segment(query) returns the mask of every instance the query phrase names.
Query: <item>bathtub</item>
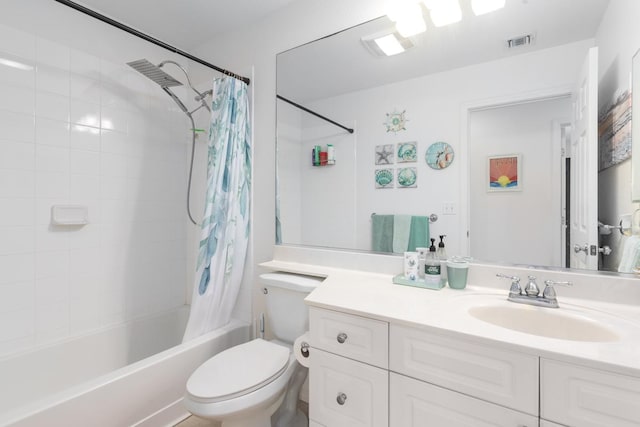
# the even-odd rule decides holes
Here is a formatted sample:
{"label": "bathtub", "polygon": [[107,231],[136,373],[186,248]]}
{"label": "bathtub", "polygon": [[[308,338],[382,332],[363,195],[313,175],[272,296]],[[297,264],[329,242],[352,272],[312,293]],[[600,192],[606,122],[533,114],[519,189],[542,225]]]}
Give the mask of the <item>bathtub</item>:
{"label": "bathtub", "polygon": [[83,426],[104,427],[134,426],[145,427],[171,426],[188,415],[181,402],[188,377],[198,366],[214,354],[249,339],[249,325],[235,320],[224,327],[183,344],[179,344],[188,318],[188,306],[171,312],[136,320],[121,326],[0,360],[0,426],[31,427]]}

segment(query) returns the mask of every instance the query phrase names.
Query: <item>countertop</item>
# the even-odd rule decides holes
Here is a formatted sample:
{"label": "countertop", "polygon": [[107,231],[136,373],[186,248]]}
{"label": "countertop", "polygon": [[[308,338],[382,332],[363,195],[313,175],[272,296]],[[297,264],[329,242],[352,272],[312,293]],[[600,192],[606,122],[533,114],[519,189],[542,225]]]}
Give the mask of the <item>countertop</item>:
{"label": "countertop", "polygon": [[[396,324],[412,326],[436,333],[496,347],[622,374],[640,377],[640,307],[633,305],[606,303],[590,300],[558,296],[560,309],[542,308],[538,310],[561,310],[568,314],[589,319],[595,323],[612,329],[619,337],[618,341],[606,342],[574,341],[536,336],[511,330],[476,319],[467,312],[468,308],[478,304],[503,304],[507,297],[509,282],[505,283],[505,290],[470,282],[464,290],[457,290],[446,287],[440,290],[431,290],[393,284],[391,275],[274,260],[259,265],[267,269],[319,276],[327,278],[305,299],[307,305],[366,317]],[[528,308],[525,304],[507,303]]]}

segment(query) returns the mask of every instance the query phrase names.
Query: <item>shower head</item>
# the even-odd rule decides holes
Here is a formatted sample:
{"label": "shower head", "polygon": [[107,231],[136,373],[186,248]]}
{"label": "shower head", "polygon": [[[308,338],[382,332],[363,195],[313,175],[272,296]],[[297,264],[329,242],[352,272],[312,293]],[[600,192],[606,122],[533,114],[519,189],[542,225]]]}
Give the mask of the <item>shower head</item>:
{"label": "shower head", "polygon": [[134,61],[126,63],[128,65],[163,88],[178,86],[182,86],[182,83],[160,69],[161,68],[144,59]]}

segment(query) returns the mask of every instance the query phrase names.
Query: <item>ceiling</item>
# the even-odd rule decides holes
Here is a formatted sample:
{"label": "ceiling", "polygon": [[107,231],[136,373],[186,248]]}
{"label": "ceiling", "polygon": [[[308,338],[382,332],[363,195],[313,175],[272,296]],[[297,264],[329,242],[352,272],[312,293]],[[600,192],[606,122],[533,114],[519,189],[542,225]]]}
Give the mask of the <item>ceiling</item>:
{"label": "ceiling", "polygon": [[244,27],[256,22],[295,0],[128,0],[79,0],[75,2],[176,47],[188,51],[224,32]]}
{"label": "ceiling", "polygon": [[[360,38],[393,28],[393,23],[384,17],[278,55],[278,94],[298,102],[304,103],[430,74],[490,61],[595,37],[609,0],[508,0],[504,9],[478,17],[472,13],[469,0],[460,0],[463,13],[462,21],[445,27],[434,28],[426,12],[427,31],[414,37],[415,46],[403,53],[388,57],[374,56],[363,45]],[[533,34],[534,42],[531,46],[506,49],[506,40],[523,34]]]}

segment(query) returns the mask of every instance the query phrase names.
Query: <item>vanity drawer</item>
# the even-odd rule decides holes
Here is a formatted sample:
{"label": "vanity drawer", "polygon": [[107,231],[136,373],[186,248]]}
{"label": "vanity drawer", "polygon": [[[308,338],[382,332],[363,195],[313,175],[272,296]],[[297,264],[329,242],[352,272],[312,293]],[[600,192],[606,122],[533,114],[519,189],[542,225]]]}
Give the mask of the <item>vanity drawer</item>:
{"label": "vanity drawer", "polygon": [[589,427],[599,426],[636,427],[640,425],[640,378],[627,376],[545,359],[541,359],[541,417],[559,423],[570,426]]}
{"label": "vanity drawer", "polygon": [[310,419],[319,424],[332,427],[388,427],[388,371],[348,359],[314,348],[310,358],[309,383]]}
{"label": "vanity drawer", "polygon": [[388,323],[372,319],[311,307],[309,311],[310,321],[310,343],[313,347],[386,369],[388,365]]}
{"label": "vanity drawer", "polygon": [[390,373],[390,426],[397,427],[438,426],[457,427],[480,426],[511,427],[516,426],[523,427],[538,427],[538,417],[512,410],[455,392],[394,373]]}
{"label": "vanity drawer", "polygon": [[538,384],[539,363],[537,357],[445,337],[414,328],[392,324],[390,328],[390,370],[475,397],[536,416],[538,416],[539,389]]}

